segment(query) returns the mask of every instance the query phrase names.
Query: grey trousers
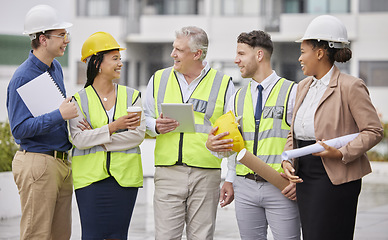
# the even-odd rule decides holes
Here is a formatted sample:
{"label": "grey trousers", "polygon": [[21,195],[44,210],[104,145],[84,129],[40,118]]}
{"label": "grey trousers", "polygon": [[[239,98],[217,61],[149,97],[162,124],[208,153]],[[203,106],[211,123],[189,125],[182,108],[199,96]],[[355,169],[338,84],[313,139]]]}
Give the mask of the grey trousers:
{"label": "grey trousers", "polygon": [[235,206],[236,216],[240,233],[241,240],[267,240],[267,228],[270,227],[275,240],[283,240],[287,239],[300,240],[300,223],[298,209],[296,202],[290,200],[281,194],[280,190],[268,182],[257,182],[253,180],[238,176],[237,176],[233,184],[235,196]]}

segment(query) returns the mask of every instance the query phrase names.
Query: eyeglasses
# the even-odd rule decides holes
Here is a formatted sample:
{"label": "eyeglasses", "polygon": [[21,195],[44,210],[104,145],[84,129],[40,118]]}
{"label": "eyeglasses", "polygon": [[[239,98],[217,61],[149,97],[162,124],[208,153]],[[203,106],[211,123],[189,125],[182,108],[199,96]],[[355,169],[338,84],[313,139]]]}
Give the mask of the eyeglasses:
{"label": "eyeglasses", "polygon": [[67,32],[62,35],[44,34],[46,35],[55,37],[62,38],[64,42],[70,41],[70,34],[71,33]]}

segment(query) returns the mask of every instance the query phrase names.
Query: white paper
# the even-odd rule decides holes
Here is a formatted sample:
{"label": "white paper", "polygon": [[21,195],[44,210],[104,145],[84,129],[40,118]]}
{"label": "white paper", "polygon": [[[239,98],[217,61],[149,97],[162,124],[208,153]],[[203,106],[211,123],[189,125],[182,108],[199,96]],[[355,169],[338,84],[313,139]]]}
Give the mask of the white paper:
{"label": "white paper", "polygon": [[[318,143],[315,143],[315,144],[300,148],[286,151],[283,152],[281,156],[282,156],[282,160],[290,160],[290,159],[299,157],[314,153],[322,152],[325,148]],[[337,149],[342,147],[346,145],[347,143],[351,141],[359,135],[359,133],[353,133],[355,134],[351,134],[332,139],[324,141],[324,143],[330,146],[337,148]]]}
{"label": "white paper", "polygon": [[54,81],[51,77],[47,71],[39,76],[27,83],[17,89],[17,91],[24,102],[34,117],[36,117],[52,111],[58,109],[61,104],[64,100],[62,93]]}

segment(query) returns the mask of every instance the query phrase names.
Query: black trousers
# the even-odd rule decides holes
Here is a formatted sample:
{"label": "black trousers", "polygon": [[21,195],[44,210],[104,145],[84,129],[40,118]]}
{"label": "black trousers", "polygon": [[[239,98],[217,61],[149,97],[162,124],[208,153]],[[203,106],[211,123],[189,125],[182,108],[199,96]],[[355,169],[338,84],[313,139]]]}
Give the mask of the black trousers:
{"label": "black trousers", "polygon": [[[328,177],[323,165],[321,158],[313,155],[309,155],[299,158],[298,163],[297,175],[303,179],[303,183],[297,184],[297,201],[299,209],[303,235],[303,240],[348,240],[353,239],[357,208],[358,199],[361,188],[361,179],[343,184],[339,185],[333,185]],[[299,147],[307,146],[316,142],[311,141],[298,141]]]}

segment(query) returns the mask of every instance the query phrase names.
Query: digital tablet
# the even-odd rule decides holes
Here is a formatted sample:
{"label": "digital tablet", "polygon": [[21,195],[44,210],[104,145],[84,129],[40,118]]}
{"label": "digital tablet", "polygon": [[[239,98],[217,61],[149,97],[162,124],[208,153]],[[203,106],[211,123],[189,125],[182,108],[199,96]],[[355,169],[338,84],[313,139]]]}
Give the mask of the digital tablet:
{"label": "digital tablet", "polygon": [[195,125],[194,118],[193,105],[190,103],[162,103],[161,105],[163,116],[166,117],[173,119],[179,122],[179,126],[173,131],[171,132],[195,132]]}

